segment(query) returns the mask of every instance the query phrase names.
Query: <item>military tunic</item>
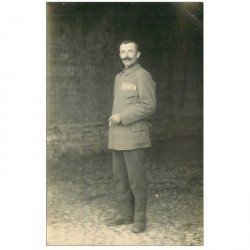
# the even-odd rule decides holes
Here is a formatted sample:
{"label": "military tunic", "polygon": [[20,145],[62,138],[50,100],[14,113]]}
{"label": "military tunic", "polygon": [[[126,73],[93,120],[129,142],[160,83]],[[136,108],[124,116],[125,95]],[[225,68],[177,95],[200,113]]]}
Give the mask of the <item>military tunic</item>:
{"label": "military tunic", "polygon": [[141,148],[146,148],[151,146],[149,131],[149,124],[146,119],[148,117],[156,110],[155,87],[155,83],[152,78],[150,73],[141,67],[139,63],[136,64],[116,75],[114,86],[114,98],[112,114],[119,114],[122,122],[118,124],[109,126],[109,139],[108,148],[116,150],[129,150]]}

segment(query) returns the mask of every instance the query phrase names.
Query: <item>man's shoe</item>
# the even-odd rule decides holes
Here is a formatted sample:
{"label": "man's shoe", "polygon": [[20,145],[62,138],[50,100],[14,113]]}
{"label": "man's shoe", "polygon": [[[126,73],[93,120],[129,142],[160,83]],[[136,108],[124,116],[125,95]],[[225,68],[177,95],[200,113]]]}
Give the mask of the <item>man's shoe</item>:
{"label": "man's shoe", "polygon": [[133,218],[128,216],[124,216],[118,215],[117,216],[110,218],[106,220],[105,219],[105,224],[108,226],[113,226],[125,224],[129,224],[133,223]]}
{"label": "man's shoe", "polygon": [[131,229],[132,232],[135,233],[140,233],[144,231],[145,231],[146,225],[145,223],[134,223],[132,228]]}

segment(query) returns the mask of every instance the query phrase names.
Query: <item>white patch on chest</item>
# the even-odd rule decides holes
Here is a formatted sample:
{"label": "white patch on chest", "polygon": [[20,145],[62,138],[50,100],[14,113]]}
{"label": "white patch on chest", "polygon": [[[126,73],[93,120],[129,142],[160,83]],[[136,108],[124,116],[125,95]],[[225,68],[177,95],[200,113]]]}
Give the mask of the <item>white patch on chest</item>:
{"label": "white patch on chest", "polygon": [[122,83],[121,86],[121,90],[136,90],[136,84],[132,83]]}

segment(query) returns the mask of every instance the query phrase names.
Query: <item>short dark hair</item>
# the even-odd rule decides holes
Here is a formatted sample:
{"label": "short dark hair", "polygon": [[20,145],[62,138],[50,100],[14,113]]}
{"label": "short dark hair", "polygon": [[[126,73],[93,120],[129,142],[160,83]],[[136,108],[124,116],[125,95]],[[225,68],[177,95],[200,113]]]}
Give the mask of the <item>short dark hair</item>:
{"label": "short dark hair", "polygon": [[121,42],[120,46],[123,44],[133,43],[134,44],[137,51],[139,52],[140,51],[138,43],[132,40],[125,40]]}

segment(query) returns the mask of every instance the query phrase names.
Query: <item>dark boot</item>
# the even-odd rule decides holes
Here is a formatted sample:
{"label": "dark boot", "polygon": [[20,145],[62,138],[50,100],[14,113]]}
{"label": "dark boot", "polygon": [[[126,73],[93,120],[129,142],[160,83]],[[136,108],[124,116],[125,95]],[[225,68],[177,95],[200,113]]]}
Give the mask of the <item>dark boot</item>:
{"label": "dark boot", "polygon": [[117,215],[111,218],[109,218],[105,220],[105,224],[108,226],[113,226],[125,224],[129,224],[133,223],[133,218],[128,216]]}
{"label": "dark boot", "polygon": [[132,232],[135,233],[140,233],[144,231],[145,231],[146,225],[146,223],[141,223],[135,222],[133,225],[133,227],[131,229]]}

